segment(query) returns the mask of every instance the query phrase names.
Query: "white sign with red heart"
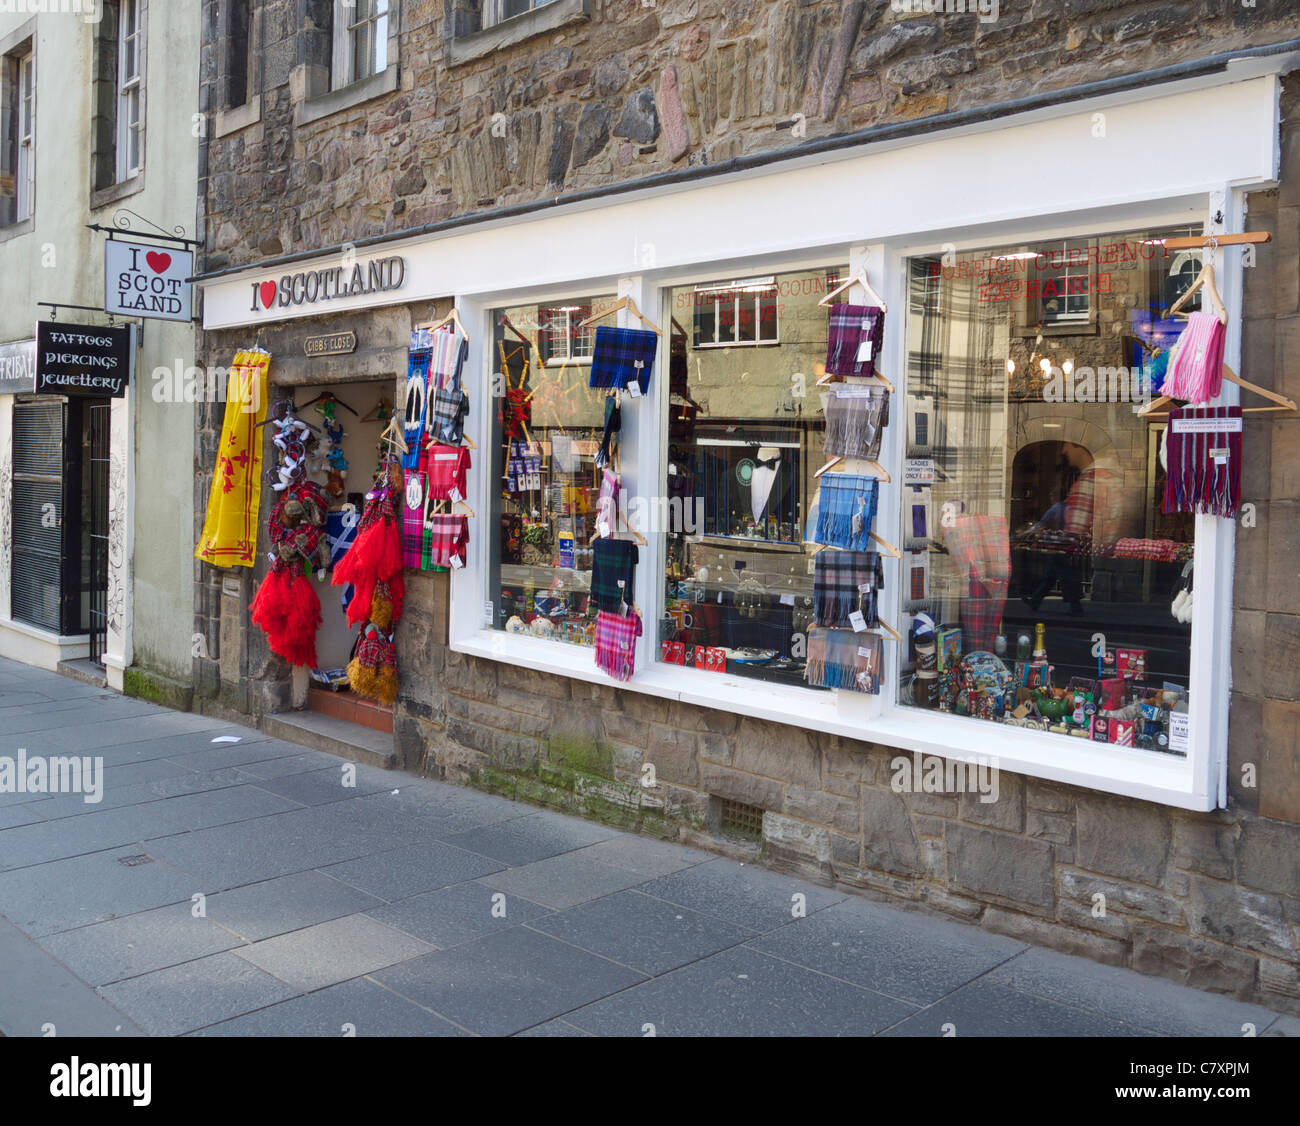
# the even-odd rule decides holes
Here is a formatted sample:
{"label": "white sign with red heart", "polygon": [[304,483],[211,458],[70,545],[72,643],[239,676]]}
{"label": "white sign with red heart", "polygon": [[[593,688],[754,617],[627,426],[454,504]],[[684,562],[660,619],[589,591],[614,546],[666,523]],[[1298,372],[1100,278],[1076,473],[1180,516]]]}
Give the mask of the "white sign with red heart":
{"label": "white sign with red heart", "polygon": [[110,238],[105,245],[105,312],[148,318],[187,321],[192,319],[192,285],[186,280],[193,276],[193,252]]}

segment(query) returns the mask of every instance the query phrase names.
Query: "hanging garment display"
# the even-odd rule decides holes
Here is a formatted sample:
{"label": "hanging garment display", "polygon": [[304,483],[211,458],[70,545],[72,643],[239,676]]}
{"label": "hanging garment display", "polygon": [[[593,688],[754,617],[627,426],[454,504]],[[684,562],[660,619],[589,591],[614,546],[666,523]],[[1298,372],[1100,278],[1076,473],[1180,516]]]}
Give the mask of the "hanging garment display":
{"label": "hanging garment display", "polygon": [[357,694],[390,706],[395,702],[399,685],[396,664],[396,651],[392,633],[386,633],[372,622],[361,630],[354,648],[354,653],[347,667],[349,685]]}
{"label": "hanging garment display", "polygon": [[1163,507],[1164,513],[1185,512],[1234,517],[1240,504],[1242,473],[1242,445],[1243,419],[1241,406],[1226,407],[1190,407],[1171,410],[1166,435],[1166,478]]}
{"label": "hanging garment display", "polygon": [[805,679],[811,686],[851,690],[875,694],[879,692],[883,650],[881,639],[874,635],[863,635],[851,630],[828,629],[815,627],[808,632]]}
{"label": "hanging garment display", "polygon": [[595,646],[595,665],[619,681],[628,681],[634,675],[636,638],[642,635],[642,622],[639,614],[632,612],[625,614],[602,611],[597,614]]}
{"label": "hanging garment display", "polygon": [[195,551],[195,558],[219,566],[254,567],[261,491],[262,445],[259,424],[267,418],[269,353],[261,350],[239,351],[234,358],[227,383],[225,412],[204,526]]}
{"label": "hanging garment display", "polygon": [[956,576],[967,585],[961,601],[961,616],[967,651],[992,651],[1001,621],[1010,577],[1010,553],[1007,517],[991,515],[963,515],[955,518],[954,525],[946,530],[945,543],[956,565]]}
{"label": "hanging garment display", "polygon": [[589,387],[623,389],[635,384],[640,394],[646,394],[658,347],[658,335],[652,330],[597,326],[595,335]]}
{"label": "hanging garment display", "polygon": [[393,621],[400,615],[400,604],[404,588],[401,574],[403,551],[400,517],[397,509],[404,485],[402,471],[394,458],[366,497],[366,502],[353,546],[334,569],[332,581],[334,585],[354,584],[357,592],[348,608],[348,625],[356,626],[373,619],[372,606],[378,584],[382,582],[392,584]]}
{"label": "hanging garment display", "polygon": [[606,396],[603,433],[600,446],[595,458],[595,465],[601,469],[610,463],[617,451],[621,427],[621,409],[617,397],[611,394]]}
{"label": "hanging garment display", "polygon": [[434,390],[433,420],[430,428],[432,437],[441,442],[458,446],[463,441],[464,422],[470,408],[468,397],[462,388],[461,380],[463,365],[468,352],[468,340],[459,334],[454,326],[449,324],[433,332],[429,374],[429,387]]}
{"label": "hanging garment display", "polygon": [[826,366],[827,374],[843,376],[874,376],[883,343],[884,311],[878,307],[843,304],[831,305]]}
{"label": "hanging garment display", "polygon": [[296,485],[277,501],[270,514],[268,532],[273,547],[270,570],[260,586],[250,606],[250,619],[266,634],[269,648],[291,664],[314,668],[317,664],[315,644],[316,632],[322,621],[319,600],[309,576],[312,569],[329,567],[329,547],[324,532],[327,504],[318,486],[308,480]]}
{"label": "hanging garment display", "polygon": [[751,513],[756,524],[761,526],[771,493],[779,472],[781,457],[781,449],[774,447],[760,447],[756,452],[750,479]]}
{"label": "hanging garment display", "polygon": [[597,536],[604,537],[610,536],[618,525],[619,517],[619,500],[621,493],[621,483],[618,475],[606,467],[602,472],[601,486],[597,502],[595,527]]}
{"label": "hanging garment display", "polygon": [[626,605],[631,605],[633,599],[635,567],[638,561],[638,546],[630,540],[618,540],[602,537],[593,541],[593,560],[590,587],[591,598],[595,601],[597,609],[620,615]]}
{"label": "hanging garment display", "polygon": [[329,511],[327,519],[326,530],[331,565],[336,564],[348,551],[355,540],[360,517],[353,505],[345,505],[341,508]]}
{"label": "hanging garment display", "polygon": [[444,513],[428,513],[424,528],[422,564],[425,570],[435,567],[449,567],[458,568],[465,565],[469,540],[468,519],[464,514]]}
{"label": "hanging garment display", "polygon": [[877,460],[880,455],[884,429],[888,422],[889,393],[882,387],[834,384],[829,387],[825,410],[826,423],[824,448],[826,455],[871,460]]}
{"label": "hanging garment display", "polygon": [[840,551],[826,548],[815,555],[814,602],[816,624],[825,627],[846,626],[850,624],[850,615],[856,612],[862,613],[866,628],[878,625],[877,601],[884,582],[883,562],[879,552]]}
{"label": "hanging garment display", "polygon": [[423,441],[427,416],[431,354],[428,350],[412,351],[408,358],[408,372],[405,394],[403,438],[406,448],[402,461],[403,469],[417,470],[420,449]]}
{"label": "hanging garment display", "polygon": [[1161,389],[1162,394],[1170,398],[1195,403],[1205,402],[1219,395],[1222,383],[1226,327],[1215,313],[1192,313],[1172,352]]}
{"label": "hanging garment display", "polygon": [[872,477],[850,474],[826,474],[821,478],[814,541],[823,545],[856,551],[864,551],[868,549],[877,503],[878,481]]}
{"label": "hanging garment display", "polygon": [[402,514],[402,563],[405,568],[420,569],[423,543],[426,501],[425,477],[422,471],[406,469],[404,473],[404,484]]}
{"label": "hanging garment display", "polygon": [[468,470],[472,467],[470,450],[466,447],[435,444],[426,447],[423,457],[423,466],[425,471],[427,496],[430,501],[447,500],[454,502],[464,501],[466,494]]}

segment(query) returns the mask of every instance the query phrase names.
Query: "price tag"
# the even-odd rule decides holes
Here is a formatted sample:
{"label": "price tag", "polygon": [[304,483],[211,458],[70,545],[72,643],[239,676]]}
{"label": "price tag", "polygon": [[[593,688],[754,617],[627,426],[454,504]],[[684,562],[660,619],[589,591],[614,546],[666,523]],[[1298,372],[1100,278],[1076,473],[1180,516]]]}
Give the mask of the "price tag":
{"label": "price tag", "polygon": [[717,597],[717,603],[721,604],[723,600],[723,591],[719,590]]}
{"label": "price tag", "polygon": [[850,614],[849,619],[856,633],[866,631],[866,625],[865,618],[861,611],[855,611]]}
{"label": "price tag", "polygon": [[858,647],[858,656],[869,660],[874,658],[875,655],[874,650],[863,647]]}
{"label": "price tag", "polygon": [[635,381],[631,381],[626,388],[630,398],[636,399],[641,397],[642,393],[639,383]]}
{"label": "price tag", "polygon": [[873,588],[871,583],[863,583],[858,585],[857,589],[859,593],[870,593]]}
{"label": "price tag", "polygon": [[450,563],[453,569],[459,569],[463,568],[464,564],[460,556],[450,556]]}
{"label": "price tag", "polygon": [[793,606],[795,603],[795,595],[787,593],[780,596],[780,602],[782,605]]}
{"label": "price tag", "polygon": [[1230,455],[1230,450],[1226,448],[1214,448],[1209,450],[1209,454],[1214,461],[1216,465],[1223,466],[1228,464]]}
{"label": "price tag", "polygon": [[483,604],[483,625],[488,626],[493,626],[495,621],[495,607],[493,601],[485,601]]}
{"label": "price tag", "polygon": [[1169,750],[1174,751],[1185,751],[1189,750],[1190,734],[1190,715],[1186,713],[1172,712],[1170,716],[1169,737]]}
{"label": "price tag", "polygon": [[858,349],[855,362],[862,363],[872,360],[873,350],[873,344],[871,340],[867,339],[862,342]]}
{"label": "price tag", "polygon": [[458,487],[452,486],[448,492],[449,499],[453,502],[460,502],[465,500]]}

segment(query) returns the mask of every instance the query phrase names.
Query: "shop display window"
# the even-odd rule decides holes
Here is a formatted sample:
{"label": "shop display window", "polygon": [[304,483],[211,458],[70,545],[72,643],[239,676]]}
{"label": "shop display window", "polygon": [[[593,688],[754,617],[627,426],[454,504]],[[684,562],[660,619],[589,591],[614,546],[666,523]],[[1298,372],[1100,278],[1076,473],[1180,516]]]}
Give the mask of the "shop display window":
{"label": "shop display window", "polygon": [[604,433],[606,392],[588,387],[594,327],[581,322],[615,303],[615,295],[609,294],[557,302],[499,308],[491,313],[492,396],[485,408],[491,412],[490,491],[492,507],[489,588],[493,628],[581,645],[595,645],[596,608],[590,596],[591,542],[596,533],[603,469],[597,463]]}
{"label": "shop display window", "polygon": [[818,484],[812,473],[823,463],[825,419],[815,372],[826,359],[830,308],[817,304],[847,276],[847,266],[831,266],[794,272],[749,275],[739,280],[706,279],[664,291],[667,391],[664,496],[685,518],[664,530],[665,612],[659,623],[657,656],[665,663],[685,666],[702,675],[721,672],[804,687],[809,631],[813,624],[813,556],[807,543]]}
{"label": "shop display window", "polygon": [[1191,624],[1182,606],[1194,578],[1194,515],[1164,512],[1165,472],[1160,454],[1166,423],[1137,415],[1158,389],[1170,348],[1185,324],[1169,313],[1201,264],[1166,249],[1160,239],[1189,231],[1145,231],[915,258],[908,261],[906,483],[901,493],[903,562],[899,595],[908,638],[901,655],[900,703],[1070,736],[1174,754],[1187,753]]}

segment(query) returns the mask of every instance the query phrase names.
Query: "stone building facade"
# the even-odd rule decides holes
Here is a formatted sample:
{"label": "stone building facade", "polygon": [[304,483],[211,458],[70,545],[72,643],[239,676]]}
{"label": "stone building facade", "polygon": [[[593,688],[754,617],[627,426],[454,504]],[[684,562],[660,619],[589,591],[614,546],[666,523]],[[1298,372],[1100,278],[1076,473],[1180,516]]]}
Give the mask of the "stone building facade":
{"label": "stone building facade", "polygon": [[[1071,952],[1300,1013],[1300,605],[1293,565],[1300,548],[1300,421],[1263,415],[1246,421],[1244,498],[1254,505],[1254,521],[1237,529],[1227,807],[1203,813],[1004,772],[999,801],[985,805],[971,795],[896,793],[890,784],[895,748],[472,656],[449,646],[449,576],[411,572],[397,641],[403,688],[395,712],[394,759],[399,766],[747,858]],[[330,69],[330,5],[322,0],[270,0],[255,7],[256,105],[227,106],[222,6],[206,0],[201,106],[215,123],[201,153],[209,275],[256,268],[279,275],[300,258],[476,223],[528,215],[587,192],[656,184],[877,127],[876,139],[955,112],[977,122],[981,111],[1129,75],[1137,90],[1149,70],[1294,41],[1288,2],[1168,4],[1119,0],[1006,0],[997,17],[896,13],[889,4],[687,0],[566,3],[532,12],[526,34],[485,27],[473,0],[404,0],[389,40],[398,69],[354,105],[320,77]],[[1246,227],[1274,235],[1245,277],[1242,376],[1300,398],[1300,71],[1283,79],[1281,186],[1249,195]],[[261,573],[233,575],[198,566],[195,611],[210,656],[195,660],[195,708],[262,718],[288,703],[288,671],[248,621],[247,605]],[[287,362],[272,376],[286,386],[390,375],[404,381],[406,333],[450,304],[441,299],[312,319],[312,332],[356,331],[358,353],[304,370],[294,322],[267,323],[257,341]],[[203,404],[195,448],[196,512],[209,489],[221,407]],[[761,840],[747,844],[720,832],[724,801],[762,810]],[[247,328],[203,332],[200,350],[211,364],[252,343]]]}

